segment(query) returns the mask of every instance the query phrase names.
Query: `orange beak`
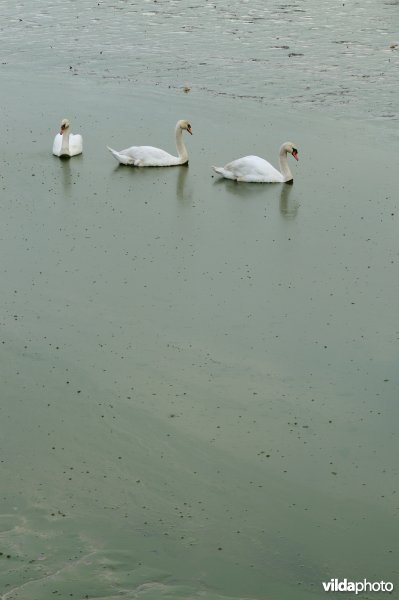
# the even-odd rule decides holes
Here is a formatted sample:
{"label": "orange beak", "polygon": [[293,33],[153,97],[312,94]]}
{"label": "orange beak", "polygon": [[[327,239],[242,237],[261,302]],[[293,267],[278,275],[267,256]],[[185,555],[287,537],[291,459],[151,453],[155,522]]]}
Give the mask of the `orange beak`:
{"label": "orange beak", "polygon": [[295,159],[296,160],[298,161],[299,159],[298,154],[297,152],[293,152],[292,154]]}

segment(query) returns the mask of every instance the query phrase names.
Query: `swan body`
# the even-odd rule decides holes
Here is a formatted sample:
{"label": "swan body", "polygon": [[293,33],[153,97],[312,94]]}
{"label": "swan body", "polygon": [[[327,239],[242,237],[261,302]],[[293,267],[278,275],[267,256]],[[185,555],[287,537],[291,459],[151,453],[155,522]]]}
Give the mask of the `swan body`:
{"label": "swan body", "polygon": [[226,178],[243,182],[268,183],[288,183],[293,181],[293,177],[289,168],[287,158],[287,153],[290,153],[298,161],[298,152],[294,144],[290,142],[286,142],[280,147],[279,156],[280,172],[267,161],[257,156],[246,156],[233,161],[227,164],[223,167],[213,167],[214,171]]}
{"label": "swan body", "polygon": [[82,153],[83,147],[83,142],[81,134],[74,134],[70,133],[70,123],[68,119],[63,119],[61,123],[60,133],[55,136],[53,144],[53,154],[59,157],[71,157]]}
{"label": "swan body", "polygon": [[182,138],[182,132],[185,130],[192,135],[192,129],[190,123],[185,120],[179,120],[176,125],[175,131],[176,147],[179,156],[174,156],[161,149],[150,146],[133,146],[124,150],[117,151],[107,146],[108,149],[120,164],[139,167],[160,166],[171,166],[180,165],[188,163],[188,154]]}

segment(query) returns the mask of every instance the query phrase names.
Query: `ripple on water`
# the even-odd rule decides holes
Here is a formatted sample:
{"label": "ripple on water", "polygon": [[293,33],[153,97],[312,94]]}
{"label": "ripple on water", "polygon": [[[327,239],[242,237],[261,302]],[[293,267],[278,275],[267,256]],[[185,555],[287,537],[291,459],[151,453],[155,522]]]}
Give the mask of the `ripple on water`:
{"label": "ripple on water", "polygon": [[65,522],[48,521],[40,511],[31,518],[12,513],[0,515],[0,534],[2,570],[2,590],[0,594],[0,600],[30,600],[36,597],[44,598],[57,597],[101,598],[107,600],[123,597],[148,599],[159,598],[170,600],[178,598],[201,598],[201,600],[230,600],[229,596],[221,595],[200,585],[196,588],[185,584],[177,584],[168,573],[144,566],[139,562],[132,564],[131,553],[127,551],[110,551],[104,552],[99,544],[80,533],[72,532]]}
{"label": "ripple on water", "polygon": [[[265,7],[263,0],[254,0],[251,4],[235,0],[224,6],[219,3],[170,2],[167,7],[150,5],[142,12],[140,2],[93,3],[88,0],[82,0],[77,11],[60,0],[53,0],[47,10],[37,13],[34,6],[21,4],[3,9],[8,26],[1,31],[2,56],[9,65],[16,64],[28,67],[34,62],[35,69],[65,71],[70,64],[79,65],[79,76],[101,79],[109,71],[114,78],[128,79],[133,77],[140,83],[158,83],[179,87],[188,77],[192,86],[236,96],[245,91],[254,96],[265,98],[268,103],[294,103],[287,91],[287,81],[290,89],[301,89],[301,99],[295,98],[295,103],[310,104],[326,91],[323,105],[335,112],[341,112],[330,100],[330,87],[346,85],[351,88],[350,100],[344,114],[370,115],[370,105],[375,117],[385,113],[395,97],[399,59],[387,55],[388,40],[396,37],[394,26],[397,0],[386,1],[382,7],[370,0],[353,5],[345,4],[337,11],[335,5],[327,6],[320,12],[318,3],[314,0],[291,4],[274,0]],[[360,87],[352,77],[358,73],[374,74],[377,70],[383,74],[383,86]],[[339,66],[336,78],[319,66],[331,64]],[[246,65],[250,55],[259,61],[258,67],[248,72]],[[276,54],[276,48],[283,50],[287,45],[290,50],[283,56]],[[270,80],[277,80],[278,86],[270,90]],[[352,41],[353,30],[357,32],[358,41]],[[313,74],[316,69],[319,73],[315,83]],[[236,74],[231,77],[232,67]]]}

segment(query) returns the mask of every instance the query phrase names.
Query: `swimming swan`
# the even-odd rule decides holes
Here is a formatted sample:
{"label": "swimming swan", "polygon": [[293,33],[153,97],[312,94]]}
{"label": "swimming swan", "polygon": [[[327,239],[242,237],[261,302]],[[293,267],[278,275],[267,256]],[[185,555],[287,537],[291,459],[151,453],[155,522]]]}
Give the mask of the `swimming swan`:
{"label": "swimming swan", "polygon": [[192,135],[192,129],[190,123],[186,120],[179,120],[176,125],[175,131],[176,145],[178,156],[176,157],[168,153],[161,149],[150,146],[134,146],[118,152],[107,146],[109,150],[120,164],[136,166],[137,167],[162,166],[171,166],[180,165],[188,163],[188,154],[182,138],[182,132],[185,130]]}
{"label": "swimming swan", "polygon": [[225,178],[235,180],[241,182],[274,183],[276,182],[289,183],[293,182],[293,177],[289,168],[287,158],[287,153],[290,153],[298,162],[298,152],[294,144],[290,142],[286,142],[280,147],[279,156],[280,172],[264,159],[257,156],[248,156],[240,158],[229,163],[222,167],[213,167],[214,170]]}
{"label": "swimming swan", "polygon": [[53,146],[53,154],[59,157],[71,157],[82,153],[83,148],[82,145],[82,136],[79,134],[70,134],[70,123],[68,119],[63,119],[61,123],[60,133],[55,136]]}

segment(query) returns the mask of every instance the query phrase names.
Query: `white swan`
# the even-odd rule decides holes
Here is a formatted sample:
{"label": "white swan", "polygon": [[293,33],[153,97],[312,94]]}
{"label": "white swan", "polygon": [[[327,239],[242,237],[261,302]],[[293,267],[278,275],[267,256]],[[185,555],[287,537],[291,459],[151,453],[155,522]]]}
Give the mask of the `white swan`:
{"label": "white swan", "polygon": [[150,146],[134,146],[118,152],[107,146],[107,147],[119,163],[126,165],[130,165],[138,167],[159,166],[171,166],[180,165],[188,163],[188,154],[182,138],[182,132],[185,130],[192,135],[192,129],[190,123],[186,120],[179,120],[176,125],[175,131],[176,145],[178,156],[176,157],[168,153],[161,149]]}
{"label": "white swan", "polygon": [[257,156],[247,156],[233,161],[227,164],[223,167],[212,167],[216,172],[228,179],[245,182],[270,183],[283,182],[288,183],[293,181],[293,177],[289,168],[287,158],[287,153],[290,153],[298,161],[298,152],[294,144],[290,142],[286,142],[280,147],[279,156],[280,172],[264,159]]}
{"label": "white swan", "polygon": [[55,136],[53,146],[53,154],[59,157],[71,157],[82,153],[83,145],[82,136],[79,134],[70,134],[70,123],[68,119],[63,119],[61,123],[60,133]]}

